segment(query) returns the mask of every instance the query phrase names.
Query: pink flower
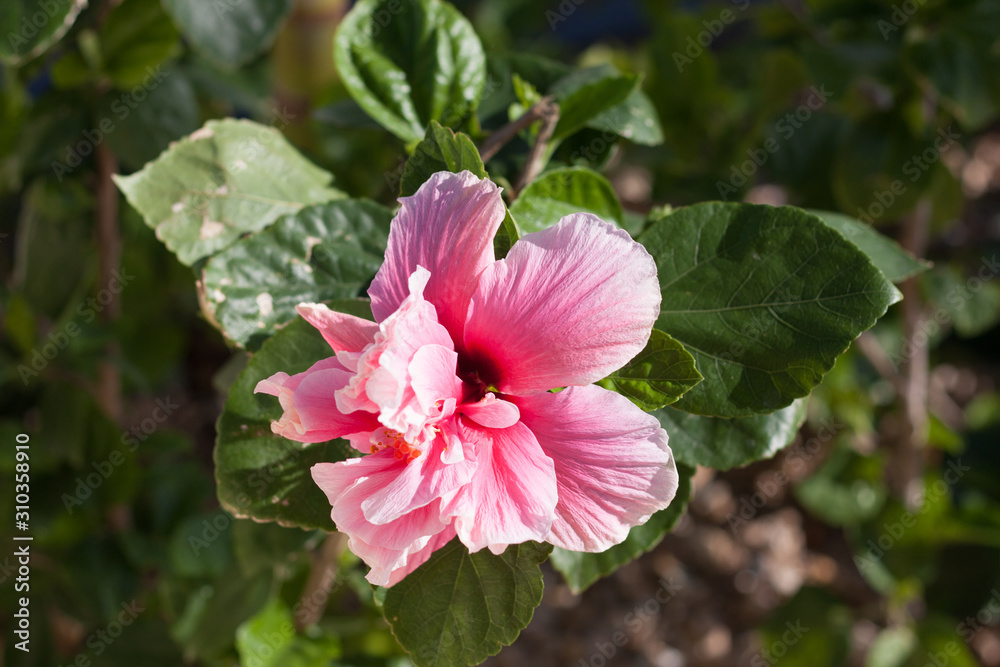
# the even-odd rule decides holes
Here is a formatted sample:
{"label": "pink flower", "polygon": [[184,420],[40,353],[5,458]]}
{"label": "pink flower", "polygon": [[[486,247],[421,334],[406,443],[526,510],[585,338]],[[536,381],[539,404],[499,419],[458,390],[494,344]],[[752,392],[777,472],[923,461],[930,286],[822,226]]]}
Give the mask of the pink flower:
{"label": "pink flower", "polygon": [[391,229],[385,261],[368,291],[377,324],[313,304],[301,304],[297,311],[321,332],[336,354],[293,377],[281,372],[257,385],[256,391],[278,396],[285,414],[272,425],[275,433],[300,442],[320,442],[342,437],[365,456],[313,466],[312,477],[330,499],[333,522],[349,537],[349,548],[371,566],[368,581],[391,587],[456,535],[472,553],[486,547],[499,554],[510,544],[533,540],[577,551],[600,552],[624,540],[629,530],[669,504],[677,489],[677,474],[665,433],[655,419],[618,394],[591,384],[624,365],[645,346],[659,312],[660,290],[652,257],[626,233],[590,214],[568,215],[552,228],[520,238],[504,260],[495,261],[492,240],[506,213],[497,186],[470,173],[440,172],[402,203]]}

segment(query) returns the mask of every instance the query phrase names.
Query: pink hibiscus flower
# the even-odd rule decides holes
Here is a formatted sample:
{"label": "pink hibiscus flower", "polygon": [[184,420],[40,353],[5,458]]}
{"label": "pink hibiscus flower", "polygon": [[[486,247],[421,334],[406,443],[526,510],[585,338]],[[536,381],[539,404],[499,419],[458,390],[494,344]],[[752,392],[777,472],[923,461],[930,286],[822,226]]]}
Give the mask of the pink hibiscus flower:
{"label": "pink hibiscus flower", "polygon": [[308,444],[344,437],[365,456],[313,466],[312,477],[329,498],[336,527],[349,536],[349,548],[370,566],[369,581],[386,587],[398,582],[456,535],[472,553],[486,547],[499,554],[509,545],[534,540],[577,551],[600,552],[624,540],[629,530],[669,504],[677,489],[677,473],[664,430],[655,419],[618,394],[591,384],[626,364],[646,343],[659,312],[660,292],[654,261],[628,234],[590,214],[570,214],[552,228],[522,237],[503,260],[495,261],[492,240],[505,215],[499,187],[470,173],[437,173],[412,196],[404,198],[391,227],[386,258],[369,290],[377,324],[314,304],[301,304],[297,311],[321,332],[336,354],[291,377],[283,372],[260,382],[255,391],[277,396],[285,412],[271,427],[279,435]]}

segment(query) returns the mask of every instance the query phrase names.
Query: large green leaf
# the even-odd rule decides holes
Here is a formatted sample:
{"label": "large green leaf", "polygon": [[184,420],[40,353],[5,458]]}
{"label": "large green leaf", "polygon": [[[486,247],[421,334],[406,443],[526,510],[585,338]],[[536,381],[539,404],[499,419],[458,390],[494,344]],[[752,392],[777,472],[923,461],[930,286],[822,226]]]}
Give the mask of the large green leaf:
{"label": "large green leaf", "polygon": [[563,574],[571,589],[577,593],[582,592],[598,579],[613,572],[623,565],[654,548],[675,525],[686,508],[690,499],[691,481],[696,468],[678,462],[679,485],[676,496],[669,507],[654,514],[645,524],[633,527],[624,541],[603,552],[597,553],[575,552],[556,547],[551,554],[552,565]]}
{"label": "large green leaf", "polygon": [[807,395],[856,337],[871,326],[901,295],[862,251],[814,216],[795,208],[740,204],[705,203],[677,210],[652,225],[639,239],[656,260],[663,299],[656,327],[676,338],[691,351],[706,381],[694,387],[676,404],[680,409],[698,414],[731,418],[776,411]]}
{"label": "large green leaf", "polygon": [[86,8],[87,0],[5,0],[0,9],[0,34],[4,35],[0,41],[0,61],[10,65],[15,65],[39,55],[60,38],[69,30],[82,9]]}
{"label": "large green leaf", "polygon": [[686,392],[704,379],[695,366],[694,358],[680,343],[661,331],[654,329],[646,346],[628,364],[597,383],[603,387],[623,395],[645,411],[655,410],[676,401]]}
{"label": "large green leaf", "polygon": [[770,458],[793,441],[806,416],[806,399],[798,399],[789,406],[769,414],[731,419],[714,418],[686,413],[668,406],[654,413],[670,437],[669,443],[677,461],[690,465],[700,465],[721,470],[746,465],[755,461]]}
{"label": "large green leaf", "polygon": [[392,211],[381,205],[367,200],[343,199],[307,207],[293,214],[286,215],[268,229],[240,240],[208,261],[202,273],[202,302],[211,318],[231,340],[244,345],[252,339],[269,336],[277,326],[293,318],[297,304],[357,297],[372,279],[383,261]]}
{"label": "large green leaf", "polygon": [[808,211],[839,232],[861,249],[892,283],[898,283],[909,277],[927,270],[930,266],[925,262],[915,258],[892,240],[876,231],[870,226],[849,216],[834,212],[809,210]]}
{"label": "large green leaf", "polygon": [[230,390],[223,412],[217,423],[217,437],[214,455],[218,497],[222,505],[236,517],[278,522],[282,525],[333,530],[329,501],[312,479],[309,469],[316,463],[344,460],[350,456],[351,448],[342,441],[305,445],[274,435],[269,424],[281,416],[282,411],[276,398],[268,395],[256,395],[252,392],[258,382],[280,371],[292,374],[303,371],[316,362],[333,354],[319,332],[299,317],[270,337],[253,356]]}
{"label": "large green leaf", "polygon": [[[158,87],[163,78],[151,76],[151,72],[167,59],[181,51],[180,37],[178,31],[158,0],[125,0],[110,12],[99,33],[103,69],[118,89],[127,90],[142,84],[149,93]],[[114,111],[116,116],[107,116],[120,119],[125,106],[138,108],[162,104],[163,100],[133,100],[126,96],[116,95],[120,100]]]}
{"label": "large green leaf", "polygon": [[135,174],[116,177],[116,182],[132,206],[142,214],[146,222],[182,262],[189,265],[230,245],[244,233],[259,231],[283,215],[296,212],[305,205],[323,202],[343,195],[328,186],[333,176],[304,159],[275,129],[244,120],[208,121],[204,127],[173,145],[158,158]]}
{"label": "large green leaf", "polygon": [[593,122],[601,129],[605,129],[611,121],[611,116],[604,114],[626,102],[641,82],[637,76],[621,74],[612,66],[602,66],[587,69],[574,71],[554,84],[550,91],[556,98],[560,107],[560,117],[553,135],[554,139],[563,139]]}
{"label": "large green leaf", "polygon": [[534,181],[525,188],[511,206],[511,212],[517,219],[519,228],[526,233],[538,231],[554,225],[563,217],[577,212],[590,212],[607,221],[621,225],[623,221],[622,207],[610,183],[603,176],[587,168],[574,167],[549,171]]}
{"label": "large green leaf", "polygon": [[487,178],[486,171],[477,148],[470,138],[462,133],[456,133],[432,120],[423,139],[417,146],[413,154],[406,162],[401,179],[401,196],[410,196],[436,172],[445,171],[456,173],[468,170],[480,178]]}
{"label": "large green leaf", "polygon": [[549,554],[551,546],[529,542],[509,546],[502,555],[494,555],[486,548],[472,555],[457,537],[433,554],[429,560],[385,593],[384,613],[398,641],[408,651],[416,667],[447,667],[477,665],[514,641],[531,619],[535,607],[540,603],[543,589],[542,573],[538,566]]}
{"label": "large green leaf", "polygon": [[217,2],[206,2],[202,0],[162,0],[164,7],[172,16],[176,24],[193,47],[223,69],[234,70],[247,63],[271,45],[284,19],[292,8],[292,0],[245,0]]}
{"label": "large green leaf", "polygon": [[346,88],[362,108],[389,131],[407,142],[419,141],[424,135],[424,129],[432,119],[448,126],[457,126],[475,111],[485,84],[486,64],[482,46],[472,26],[457,9],[442,0],[360,0],[344,19],[336,36],[335,49],[336,64]]}

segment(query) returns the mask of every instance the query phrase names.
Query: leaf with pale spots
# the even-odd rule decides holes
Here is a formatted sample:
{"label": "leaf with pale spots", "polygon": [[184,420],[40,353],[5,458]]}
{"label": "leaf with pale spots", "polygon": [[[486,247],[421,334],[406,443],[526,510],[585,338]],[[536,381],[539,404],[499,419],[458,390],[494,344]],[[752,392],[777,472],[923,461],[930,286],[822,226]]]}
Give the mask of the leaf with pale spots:
{"label": "leaf with pale spots", "polygon": [[244,234],[261,230],[284,215],[296,212],[305,206],[343,197],[343,193],[330,187],[332,176],[307,160],[292,147],[276,129],[244,120],[210,121],[202,128],[176,143],[137,173],[115,177],[115,181],[129,202],[183,264],[190,265],[229,246]]}

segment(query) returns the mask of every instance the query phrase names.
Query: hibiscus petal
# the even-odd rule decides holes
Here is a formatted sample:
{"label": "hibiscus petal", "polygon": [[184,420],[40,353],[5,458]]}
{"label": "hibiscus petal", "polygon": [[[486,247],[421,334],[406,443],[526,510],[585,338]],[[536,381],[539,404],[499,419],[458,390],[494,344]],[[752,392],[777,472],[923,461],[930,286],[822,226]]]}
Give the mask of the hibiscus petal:
{"label": "hibiscus petal", "polygon": [[554,462],[559,499],[548,542],[573,551],[601,552],[625,539],[631,527],[645,522],[655,512],[668,506],[676,493],[678,478],[667,435],[656,418],[645,413],[621,395],[590,384],[585,387],[572,387],[557,393],[543,393],[515,399],[520,408],[522,422],[532,431],[545,452]]}
{"label": "hibiscus petal", "polygon": [[380,564],[379,568],[373,566],[366,578],[371,584],[392,587],[429,559],[433,552],[450,542],[456,535],[453,526],[448,526],[439,533],[423,540],[425,546],[411,548],[394,554],[380,547],[371,547],[357,540],[349,540],[348,544],[352,551],[368,563],[369,559]]}
{"label": "hibiscus petal", "polygon": [[333,357],[318,362],[304,372],[290,376],[286,373],[280,372],[258,383],[254,392],[277,396],[283,409],[282,417],[272,423],[272,431],[276,434],[295,441],[307,443],[325,442],[337,438],[354,436],[360,433],[369,433],[380,426],[374,413],[358,412],[345,415],[336,408],[335,392],[348,384],[351,374]]}
{"label": "hibiscus petal", "polygon": [[553,462],[544,452],[531,432],[520,422],[507,429],[486,431],[473,426],[466,426],[462,438],[468,450],[473,442],[477,451],[476,471],[469,483],[443,504],[442,518],[455,517],[454,526],[461,541],[473,552],[488,546],[492,549],[527,541],[543,541],[549,533],[557,500]]}
{"label": "hibiscus petal", "polygon": [[372,342],[379,326],[373,322],[351,315],[334,311],[325,305],[316,303],[301,303],[296,308],[297,312],[308,322],[320,332],[326,341],[335,352],[348,351],[354,352],[359,351]]}
{"label": "hibiscus petal", "polygon": [[507,401],[499,399],[492,393],[487,393],[483,399],[477,402],[463,404],[460,408],[461,413],[465,415],[478,424],[490,428],[506,428],[511,426],[519,420],[519,411],[516,405]]}
{"label": "hibiscus petal", "polygon": [[659,312],[661,296],[653,258],[625,232],[588,213],[566,216],[554,227],[524,236],[516,242],[505,259],[495,262],[483,272],[471,305],[464,338],[465,348],[483,381],[505,393],[525,395],[561,386],[590,384],[623,366],[645,346]]}
{"label": "hibiscus petal", "polygon": [[391,226],[385,260],[368,291],[376,319],[381,322],[394,312],[408,295],[408,279],[418,265],[430,270],[431,277],[425,296],[436,308],[439,320],[448,330],[456,341],[460,341],[470,298],[476,287],[479,275],[494,259],[492,239],[506,214],[499,188],[487,179],[480,179],[467,170],[459,174],[440,172],[433,175],[413,196],[400,198],[401,207]]}

